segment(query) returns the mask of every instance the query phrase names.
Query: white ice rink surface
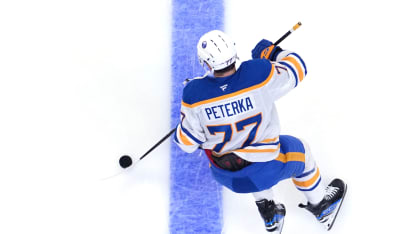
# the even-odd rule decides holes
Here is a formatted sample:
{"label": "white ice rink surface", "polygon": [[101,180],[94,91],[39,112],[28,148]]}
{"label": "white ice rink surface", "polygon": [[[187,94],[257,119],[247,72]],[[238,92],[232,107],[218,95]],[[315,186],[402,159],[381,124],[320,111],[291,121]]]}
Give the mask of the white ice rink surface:
{"label": "white ice rink surface", "polygon": [[[170,74],[171,0],[141,1],[96,1],[90,0],[58,1],[0,1],[0,233],[61,233],[169,233],[169,144],[164,144],[133,168],[118,176],[107,180],[101,179],[118,173],[117,160],[123,154],[141,155],[170,130]],[[283,133],[301,137],[309,142],[325,181],[341,176],[348,184],[350,189],[331,234],[364,233],[409,233],[413,232],[412,213],[415,209],[413,187],[415,162],[414,141],[416,129],[414,56],[416,52],[415,19],[413,1],[328,1],[268,1],[264,0],[250,1],[225,0],[226,12],[225,30],[236,40],[241,60],[249,59],[251,48],[262,38],[275,40],[300,20],[304,25],[281,44],[283,48],[295,51],[303,57],[308,68],[308,75],[298,87],[277,103]],[[224,191],[224,234],[266,233],[251,196]],[[275,186],[276,198],[286,204],[287,212],[283,234],[327,233],[310,215],[296,206],[305,200],[288,180]]]}

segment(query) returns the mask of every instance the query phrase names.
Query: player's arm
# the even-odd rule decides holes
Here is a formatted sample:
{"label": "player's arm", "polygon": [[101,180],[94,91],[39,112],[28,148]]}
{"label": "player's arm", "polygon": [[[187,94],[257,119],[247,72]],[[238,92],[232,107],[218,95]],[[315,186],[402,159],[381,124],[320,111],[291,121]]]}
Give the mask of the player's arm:
{"label": "player's arm", "polygon": [[184,151],[189,153],[193,152],[202,144],[206,141],[204,133],[199,121],[199,119],[192,108],[189,108],[182,105],[181,110],[181,121],[178,125],[174,134],[174,140],[177,145]]}
{"label": "player's arm", "polygon": [[278,53],[274,61],[276,61],[276,66],[277,70],[280,67],[285,67],[291,78],[294,79],[295,83],[294,87],[295,87],[301,82],[302,82],[305,77],[307,73],[307,69],[305,63],[301,57],[296,53],[290,51],[284,50],[282,50],[282,51]]}
{"label": "player's arm", "polygon": [[302,58],[297,54],[288,50],[284,50],[278,46],[273,45],[273,43],[264,39],[263,38],[256,46],[252,51],[252,58],[260,58],[267,59],[271,61],[275,69],[275,77],[272,81],[272,85],[273,95],[276,99],[282,96],[298,85],[305,77],[307,73],[307,69],[305,64]]}

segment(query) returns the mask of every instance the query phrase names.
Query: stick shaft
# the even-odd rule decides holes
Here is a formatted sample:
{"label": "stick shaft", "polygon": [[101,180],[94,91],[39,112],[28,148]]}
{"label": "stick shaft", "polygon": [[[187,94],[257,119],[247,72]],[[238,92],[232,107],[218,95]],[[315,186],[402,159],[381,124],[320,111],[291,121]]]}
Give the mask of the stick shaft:
{"label": "stick shaft", "polygon": [[302,25],[301,22],[299,22],[296,24],[287,32],[279,39],[273,44],[276,46],[279,44],[287,37],[293,32],[296,30]]}
{"label": "stick shaft", "polygon": [[176,128],[173,128],[171,131],[160,140],[152,147],[143,155],[138,159],[141,160],[145,157],[156,148],[167,139],[176,131]]}

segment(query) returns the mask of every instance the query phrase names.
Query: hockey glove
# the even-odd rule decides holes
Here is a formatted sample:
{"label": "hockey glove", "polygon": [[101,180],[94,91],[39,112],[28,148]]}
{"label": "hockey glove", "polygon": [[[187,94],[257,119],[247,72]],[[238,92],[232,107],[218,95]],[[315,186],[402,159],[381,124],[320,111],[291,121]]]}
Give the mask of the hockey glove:
{"label": "hockey glove", "polygon": [[268,59],[272,61],[275,61],[278,55],[282,50],[279,46],[276,46],[271,42],[265,39],[262,39],[255,47],[252,51],[252,57],[253,59],[260,58]]}

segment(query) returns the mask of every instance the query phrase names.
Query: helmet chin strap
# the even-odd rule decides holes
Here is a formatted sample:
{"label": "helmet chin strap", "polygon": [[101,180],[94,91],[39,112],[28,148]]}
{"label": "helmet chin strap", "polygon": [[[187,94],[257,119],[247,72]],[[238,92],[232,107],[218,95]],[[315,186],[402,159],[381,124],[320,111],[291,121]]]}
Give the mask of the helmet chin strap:
{"label": "helmet chin strap", "polygon": [[210,74],[212,74],[212,70],[206,70],[205,74],[202,76],[191,78],[184,79],[186,80],[183,82],[183,85],[185,85],[189,82],[196,79],[203,79],[209,75]]}
{"label": "helmet chin strap", "polygon": [[209,71],[212,73],[213,73],[213,68],[206,62],[204,62],[204,65],[205,65],[209,68],[207,69],[204,67],[206,66],[203,66],[204,70]]}

